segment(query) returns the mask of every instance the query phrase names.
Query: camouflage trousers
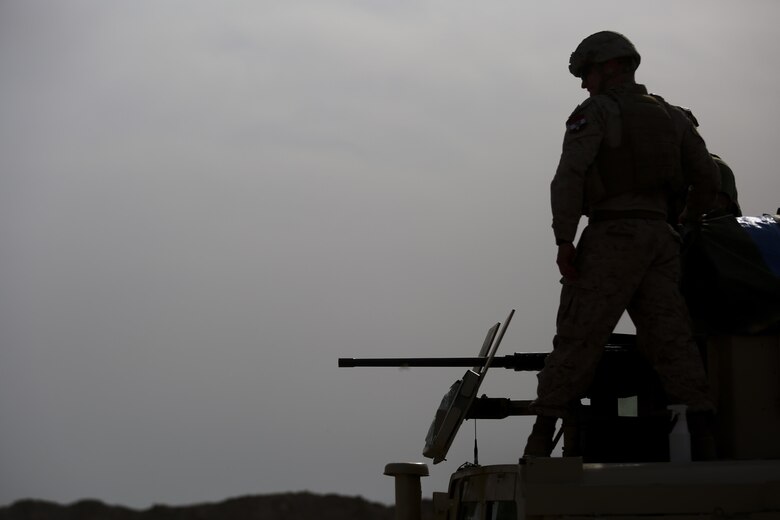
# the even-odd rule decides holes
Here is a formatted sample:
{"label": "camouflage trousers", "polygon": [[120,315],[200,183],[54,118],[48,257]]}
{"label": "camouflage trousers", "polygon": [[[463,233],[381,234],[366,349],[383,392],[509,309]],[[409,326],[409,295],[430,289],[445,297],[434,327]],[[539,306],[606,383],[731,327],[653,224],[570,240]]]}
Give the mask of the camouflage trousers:
{"label": "camouflage trousers", "polygon": [[547,356],[543,370],[538,375],[538,397],[531,405],[531,410],[540,415],[565,416],[571,405],[584,396],[591,383],[608,338],[625,310],[636,327],[637,347],[659,375],[665,392],[670,402],[687,404],[693,412],[715,410],[708,393],[706,376],[701,356],[693,339],[687,307],[679,290],[680,266],[680,238],[665,222],[658,220],[622,219],[592,223],[586,227],[577,246],[576,266],[580,275],[576,280],[564,279],[557,319],[557,332],[553,342],[553,351]]}

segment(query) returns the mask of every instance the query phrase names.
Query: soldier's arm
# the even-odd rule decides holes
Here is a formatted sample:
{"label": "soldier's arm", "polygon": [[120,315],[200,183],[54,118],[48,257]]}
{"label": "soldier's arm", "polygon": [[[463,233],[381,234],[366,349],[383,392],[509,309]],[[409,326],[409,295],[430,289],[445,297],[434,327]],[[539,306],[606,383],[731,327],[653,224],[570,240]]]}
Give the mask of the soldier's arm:
{"label": "soldier's arm", "polygon": [[551,184],[551,203],[553,219],[552,225],[557,244],[574,242],[578,225],[583,209],[585,177],[597,154],[604,136],[605,124],[605,114],[598,100],[591,98],[576,109],[567,121],[561,157],[554,177]]}
{"label": "soldier's arm", "polygon": [[682,136],[681,156],[683,171],[690,177],[685,180],[689,187],[686,210],[687,218],[697,220],[703,214],[715,206],[717,194],[720,188],[720,176],[718,168],[707,148],[704,140],[693,125],[686,120]]}

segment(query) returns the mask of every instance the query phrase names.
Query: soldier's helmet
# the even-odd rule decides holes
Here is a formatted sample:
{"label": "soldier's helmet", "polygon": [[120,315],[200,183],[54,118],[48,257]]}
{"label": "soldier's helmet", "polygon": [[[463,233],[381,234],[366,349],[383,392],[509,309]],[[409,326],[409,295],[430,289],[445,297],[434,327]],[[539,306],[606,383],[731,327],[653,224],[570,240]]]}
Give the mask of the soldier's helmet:
{"label": "soldier's helmet", "polygon": [[718,167],[720,174],[721,186],[720,193],[726,195],[729,200],[727,208],[734,216],[742,216],[742,212],[738,200],[738,195],[733,171],[726,162],[722,160],[719,156],[712,154],[713,159]]}
{"label": "soldier's helmet", "polygon": [[569,62],[569,71],[576,77],[582,77],[583,73],[589,66],[608,61],[612,59],[629,57],[634,60],[634,70],[640,65],[641,57],[630,40],[621,34],[610,31],[601,31],[586,37],[571,55]]}

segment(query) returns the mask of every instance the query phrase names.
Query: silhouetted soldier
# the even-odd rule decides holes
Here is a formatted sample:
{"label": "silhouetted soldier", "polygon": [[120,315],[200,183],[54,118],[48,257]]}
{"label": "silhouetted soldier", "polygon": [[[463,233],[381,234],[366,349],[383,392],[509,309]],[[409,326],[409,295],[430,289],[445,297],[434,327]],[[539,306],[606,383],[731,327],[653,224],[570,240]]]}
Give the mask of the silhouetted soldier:
{"label": "silhouetted soldier", "polygon": [[[669,402],[688,404],[692,438],[697,438],[697,458],[713,457],[714,443],[698,418],[715,409],[709,397],[703,364],[691,333],[686,306],[679,291],[680,263],[680,237],[667,223],[668,199],[685,185],[689,186],[687,217],[695,219],[712,207],[718,188],[718,170],[696,128],[686,116],[633,80],[641,57],[631,42],[621,34],[605,31],[586,37],[570,57],[569,71],[579,79],[592,96],[575,109],[567,121],[561,159],[551,185],[552,225],[558,250],[557,261],[563,284],[552,351],[538,377],[538,395],[531,408],[538,416],[525,449],[525,456],[550,456],[557,417],[567,417],[591,383],[604,346],[625,309],[637,328],[637,347],[658,373]],[[576,247],[573,243],[582,214],[590,218]]]}

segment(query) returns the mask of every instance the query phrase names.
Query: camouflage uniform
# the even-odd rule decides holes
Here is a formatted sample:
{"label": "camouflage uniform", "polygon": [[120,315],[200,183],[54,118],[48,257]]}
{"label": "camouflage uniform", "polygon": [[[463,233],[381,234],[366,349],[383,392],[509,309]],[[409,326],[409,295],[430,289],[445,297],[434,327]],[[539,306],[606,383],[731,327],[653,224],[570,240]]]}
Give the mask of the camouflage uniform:
{"label": "camouflage uniform", "polygon": [[[576,248],[577,279],[564,278],[553,349],[538,377],[538,396],[530,408],[539,415],[561,417],[586,393],[609,336],[626,309],[636,327],[638,347],[657,371],[670,401],[688,404],[692,410],[712,410],[702,361],[692,337],[687,310],[680,292],[679,235],[666,223],[666,212],[671,186],[650,190],[634,188],[614,190],[612,184],[624,182],[620,177],[593,171],[602,157],[625,145],[627,124],[621,114],[620,95],[647,95],[645,87],[631,83],[589,98],[573,112],[567,123],[561,159],[551,186],[553,227],[557,243],[573,242],[582,214],[591,216]],[[690,184],[689,209],[699,215],[710,206],[717,188],[717,169],[696,129],[681,111],[654,97],[671,119],[671,145],[658,161],[674,165],[677,173],[689,177],[678,181]]]}

